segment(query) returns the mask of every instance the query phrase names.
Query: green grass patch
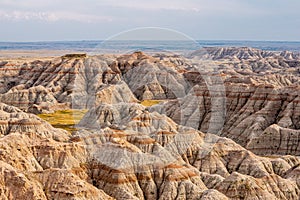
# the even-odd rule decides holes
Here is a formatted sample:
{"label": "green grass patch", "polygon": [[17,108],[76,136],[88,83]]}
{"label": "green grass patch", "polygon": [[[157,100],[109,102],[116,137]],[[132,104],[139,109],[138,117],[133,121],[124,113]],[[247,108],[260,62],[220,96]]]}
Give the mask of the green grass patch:
{"label": "green grass patch", "polygon": [[61,57],[64,58],[70,59],[73,58],[86,58],[87,56],[87,54],[83,53],[76,53],[72,54],[67,54]]}
{"label": "green grass patch", "polygon": [[142,105],[148,107],[158,104],[164,100],[145,100],[141,102]]}
{"label": "green grass patch", "polygon": [[81,120],[87,111],[88,110],[60,110],[62,111],[57,111],[53,113],[49,114],[39,114],[38,116],[51,124],[53,127],[57,128],[61,128],[66,130],[70,132],[71,133],[77,129],[73,126],[75,125]]}

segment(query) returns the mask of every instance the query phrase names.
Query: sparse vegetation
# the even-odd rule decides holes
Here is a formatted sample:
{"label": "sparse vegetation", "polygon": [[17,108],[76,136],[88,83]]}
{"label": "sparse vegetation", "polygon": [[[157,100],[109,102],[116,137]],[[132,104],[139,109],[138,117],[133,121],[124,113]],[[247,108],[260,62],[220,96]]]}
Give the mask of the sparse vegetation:
{"label": "sparse vegetation", "polygon": [[85,53],[79,53],[75,54],[67,54],[61,57],[64,58],[70,58],[68,59],[73,58],[86,58],[87,56],[87,54]]}
{"label": "sparse vegetation", "polygon": [[142,105],[148,107],[158,104],[164,100],[145,100],[141,102]]}
{"label": "sparse vegetation", "polygon": [[57,111],[51,114],[39,114],[38,116],[43,119],[50,123],[53,127],[57,128],[61,128],[66,130],[70,132],[70,133],[76,130],[77,129],[73,126],[75,125],[81,120],[87,111],[88,110],[59,110],[61,111]]}

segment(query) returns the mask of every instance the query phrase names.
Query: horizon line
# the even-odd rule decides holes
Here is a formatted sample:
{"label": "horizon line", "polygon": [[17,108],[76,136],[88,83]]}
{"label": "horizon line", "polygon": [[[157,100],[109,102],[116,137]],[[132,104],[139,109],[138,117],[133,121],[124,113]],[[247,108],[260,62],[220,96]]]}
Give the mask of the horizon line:
{"label": "horizon line", "polygon": [[[0,41],[0,43],[33,43],[52,42],[94,42],[113,41],[171,41],[169,42],[176,41],[192,41],[190,40],[167,40],[169,39],[164,40],[160,39],[156,40],[150,39],[126,39],[121,40],[121,39],[112,40],[102,39],[93,39],[89,40],[85,39],[80,39],[78,40],[50,40],[24,41],[11,41],[13,40],[7,41]],[[300,43],[300,40],[260,40],[242,39],[196,39],[193,41],[203,41],[222,42],[291,42]]]}

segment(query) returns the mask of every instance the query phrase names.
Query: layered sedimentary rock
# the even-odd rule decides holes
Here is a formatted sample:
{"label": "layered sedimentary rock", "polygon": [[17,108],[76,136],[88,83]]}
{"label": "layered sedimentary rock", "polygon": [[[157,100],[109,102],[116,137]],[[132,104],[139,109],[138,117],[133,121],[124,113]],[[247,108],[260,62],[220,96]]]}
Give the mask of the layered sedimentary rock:
{"label": "layered sedimentary rock", "polygon": [[[144,106],[137,105],[119,105],[127,107],[130,114],[130,119],[123,116],[118,116],[120,124],[119,128],[110,128],[104,123],[102,129],[84,123],[84,119],[81,125],[86,127],[72,136],[64,135],[63,131],[56,137],[37,135],[35,129],[28,129],[27,132],[13,131],[8,133],[0,139],[1,153],[1,159],[5,181],[2,185],[3,189],[3,199],[31,197],[33,199],[44,199],[48,198],[59,199],[107,199],[111,197],[118,199],[224,199],[228,198],[239,199],[251,199],[255,198],[268,199],[297,199],[299,192],[296,170],[300,160],[295,157],[271,158],[259,157],[235,143],[231,140],[210,134],[205,134],[194,129],[178,125],[169,118],[158,113],[146,111]],[[115,109],[101,106],[85,116],[102,116],[101,110],[106,109],[107,114]],[[18,112],[27,115],[19,110],[6,105],[5,110],[9,110],[13,113]],[[100,123],[106,120],[98,117]],[[54,133],[59,129],[52,129]],[[42,122],[45,127],[48,123]]]}
{"label": "layered sedimentary rock", "polygon": [[94,187],[83,179],[78,177],[75,172],[71,172],[79,167],[81,163],[85,163],[87,158],[84,148],[75,144],[67,143],[70,137],[66,131],[54,128],[46,122],[31,114],[27,114],[16,108],[1,104],[1,122],[3,122],[1,130],[0,146],[1,150],[0,156],[1,162],[1,199],[79,199],[108,199],[109,196],[102,191]]}
{"label": "layered sedimentary rock", "polygon": [[[66,56],[40,61],[0,61],[0,68],[0,123],[0,174],[0,196],[4,199],[186,199],[299,199],[300,190],[299,175],[299,131],[300,127],[299,84],[300,67],[299,54],[294,52],[272,52],[249,48],[233,48],[204,48],[185,57],[174,55],[155,54],[149,55],[139,52],[128,55],[74,56]],[[56,129],[31,113],[46,113],[70,108],[89,109],[72,134],[61,129]],[[144,100],[161,100],[159,104],[149,107],[139,104]]]}
{"label": "layered sedimentary rock", "polygon": [[[286,154],[299,155],[298,133],[300,120],[299,115],[300,111],[299,102],[299,93],[300,89],[298,86],[281,88],[268,85],[261,85],[254,86],[252,85],[225,83],[226,93],[221,99],[221,103],[216,106],[219,114],[224,114],[221,128],[219,134],[232,139],[251,150],[258,149],[255,153],[268,154]],[[164,110],[166,114],[179,123],[197,128],[205,132],[209,131],[211,127],[218,125],[220,121],[217,117],[212,115],[211,111],[213,108],[212,99],[218,100],[218,98],[208,95],[210,91],[205,87],[196,87],[191,94],[182,99],[167,102],[162,105],[154,106],[151,110]],[[224,111],[226,108],[226,115]],[[213,119],[217,120],[216,123]]]}
{"label": "layered sedimentary rock", "polygon": [[28,114],[21,111],[20,109],[6,105],[7,104],[0,103],[0,129],[1,131],[0,136],[4,136],[9,134],[10,133],[19,132],[23,132],[25,133],[30,132],[40,136],[56,138],[58,140],[66,140],[67,136],[67,132],[63,130],[57,129],[55,129],[50,125],[43,120],[32,114]]}
{"label": "layered sedimentary rock", "polygon": [[[295,157],[279,159],[259,157],[230,140],[209,134],[204,134],[196,130],[178,125],[170,119],[155,112],[151,113],[141,106],[122,104],[121,105],[105,106],[101,106],[89,111],[80,124],[90,130],[94,129],[94,133],[86,137],[80,137],[90,148],[95,161],[106,164],[120,173],[128,170],[126,180],[139,180],[138,174],[142,177],[150,177],[148,170],[149,162],[152,170],[157,171],[161,169],[169,168],[170,164],[177,169],[184,167],[193,168],[198,170],[197,174],[201,179],[206,187],[220,191],[228,197],[235,199],[252,199],[256,198],[261,199],[298,199],[299,189],[295,179],[286,179],[286,174],[298,165],[299,160]],[[87,119],[93,119],[97,119],[92,123],[101,124],[104,134],[98,137],[97,126],[91,124]],[[106,128],[112,125],[106,121],[115,122],[114,127],[118,130]],[[121,106],[125,115],[121,116],[117,113]],[[134,176],[130,178],[127,177],[129,170]],[[148,187],[146,191],[152,191],[152,187]],[[110,117],[105,118],[103,113]],[[120,144],[122,150],[117,148]],[[86,135],[84,132],[78,135]],[[109,141],[113,144],[105,144]],[[179,170],[176,174],[182,174]],[[220,199],[225,198],[218,195]],[[173,199],[174,197],[169,196],[167,197]],[[147,152],[147,156],[142,155]],[[193,198],[186,196],[187,199]],[[185,163],[183,166],[179,163]],[[150,178],[147,183],[151,182]],[[121,162],[114,162],[116,160]]]}
{"label": "layered sedimentary rock", "polygon": [[[249,49],[245,52],[244,49],[236,48],[227,48],[223,49],[213,49],[199,55],[213,56],[217,56],[213,59],[225,59],[226,55],[235,56],[235,61],[231,63],[227,61],[220,61],[224,63],[216,67],[220,72],[218,81],[223,80],[224,89],[216,83],[211,86],[207,83],[193,88],[189,95],[181,99],[174,101],[170,101],[159,107],[153,109],[164,110],[166,114],[179,123],[197,128],[205,132],[211,130],[210,127],[214,127],[216,122],[218,124],[223,123],[222,128],[218,128],[218,134],[233,139],[240,144],[254,151],[259,154],[287,154],[300,155],[297,151],[299,147],[298,143],[299,115],[299,62],[297,59],[292,62],[282,57],[282,54],[267,53],[262,51]],[[195,72],[193,76],[188,75],[188,80],[193,80],[201,76],[205,81],[206,75],[201,75],[201,72]],[[212,115],[214,108],[220,115],[224,115],[221,121],[217,117]],[[268,131],[269,137],[270,138],[266,139],[267,131],[272,130],[277,126],[278,131]],[[268,63],[269,67],[265,68],[264,62]],[[218,101],[217,106],[214,106],[213,101]],[[256,148],[254,142],[259,142]],[[246,57],[242,57],[245,53]]]}
{"label": "layered sedimentary rock", "polygon": [[276,56],[276,54],[272,52],[264,51],[257,49],[245,47],[238,48],[234,47],[228,47],[220,48],[210,47],[206,47],[192,53],[191,56],[201,56],[208,57],[214,60],[225,59],[237,59],[241,60],[254,59],[258,59],[272,57]]}
{"label": "layered sedimentary rock", "polygon": [[[133,102],[137,101],[126,84],[122,83],[119,73],[112,70],[105,61],[95,58],[75,58],[63,57],[48,61],[34,61],[23,64],[17,68],[15,65],[12,70],[9,63],[2,66],[3,76],[4,81],[1,86],[2,90],[1,101],[18,107],[23,109],[28,108],[32,105],[46,107],[50,110],[52,105],[59,103],[63,105],[67,105],[79,108],[86,108],[97,103],[105,102],[108,103],[114,103],[117,101],[124,101]],[[12,75],[4,72],[13,71]],[[48,105],[40,105],[43,103]]]}

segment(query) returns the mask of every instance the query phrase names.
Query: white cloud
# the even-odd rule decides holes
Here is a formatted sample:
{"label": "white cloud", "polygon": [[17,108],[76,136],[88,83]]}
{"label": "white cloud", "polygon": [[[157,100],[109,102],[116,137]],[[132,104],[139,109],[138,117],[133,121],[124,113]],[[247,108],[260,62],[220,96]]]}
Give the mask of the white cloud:
{"label": "white cloud", "polygon": [[191,0],[181,1],[183,0],[154,0],[150,1],[136,0],[122,0],[124,1],[116,0],[104,0],[96,2],[97,5],[102,6],[120,7],[147,10],[179,10],[192,11],[196,11],[198,12],[201,8],[201,4],[197,3],[197,1]]}
{"label": "white cloud", "polygon": [[55,20],[55,16],[52,14],[44,12],[34,12],[16,11],[9,12],[5,11],[0,11],[0,19],[3,20],[21,21],[26,20],[46,20],[48,21]]}
{"label": "white cloud", "polygon": [[146,0],[121,0],[123,1],[117,0],[50,0],[52,1],[46,0],[0,0],[0,8],[10,8],[30,10],[33,9],[43,9],[47,10],[47,8],[55,8],[60,9],[67,10],[71,8],[82,9],[92,9],[96,6],[99,6],[99,9],[104,6],[107,7],[117,7],[138,9],[147,10],[162,10],[160,9],[169,10],[180,10],[199,11],[200,4],[205,4],[201,1],[193,0],[184,0],[186,1],[178,0],[154,0],[150,1]]}
{"label": "white cloud", "polygon": [[114,20],[114,18],[110,16],[95,15],[71,12],[58,12],[54,14],[57,18],[56,20],[66,20],[82,22],[88,23],[101,22],[109,22]]}
{"label": "white cloud", "polygon": [[[196,38],[239,39],[245,38],[251,39],[255,38],[270,39],[275,38],[274,33],[278,33],[279,36],[288,40],[292,38],[299,38],[299,26],[295,26],[299,23],[300,15],[299,9],[300,5],[299,0],[220,0],[112,0],[0,0],[0,24],[5,24],[7,31],[0,32],[0,38],[4,40],[6,38],[30,38],[43,37],[34,28],[37,27],[35,22],[50,22],[52,31],[54,27],[61,30],[55,37],[47,28],[48,24],[38,24],[46,28],[43,28],[45,38],[59,37],[88,38],[94,34],[102,34],[102,39],[110,34],[124,30],[142,26],[154,26],[170,28],[185,32]],[[28,26],[27,34],[18,34],[21,26],[16,26],[12,21],[26,22]],[[70,21],[79,23],[69,23]]]}
{"label": "white cloud", "polygon": [[99,15],[99,13],[105,13],[112,16],[119,16],[118,9],[121,9],[128,13],[129,18],[134,16],[134,10],[141,11],[145,11],[146,13],[158,11],[174,11],[185,12],[190,15],[194,13],[210,16],[220,16],[229,14],[242,15],[250,15],[259,14],[260,9],[251,7],[251,3],[239,0],[183,0],[134,0],[60,0],[0,0],[0,9],[6,12],[0,16],[5,18],[3,19],[11,19],[18,20],[22,19],[22,14],[25,19],[35,19],[52,21],[68,19],[66,20],[85,21],[108,21],[112,20],[111,17],[103,16]]}
{"label": "white cloud", "polygon": [[62,1],[56,0],[50,0],[52,1],[46,0],[0,0],[1,9],[2,8],[15,8],[22,9],[20,8],[27,9],[48,7],[54,5],[58,6],[63,5],[68,5],[68,4],[70,0],[60,0]]}
{"label": "white cloud", "polygon": [[23,11],[10,11],[12,12],[5,11],[1,11],[0,9],[0,20],[20,21],[35,20],[51,22],[62,20],[75,21],[87,23],[99,22],[112,21],[113,19],[112,17],[108,16],[104,16],[94,15],[84,14],[69,12],[62,12],[64,11],[58,12],[43,12]]}

